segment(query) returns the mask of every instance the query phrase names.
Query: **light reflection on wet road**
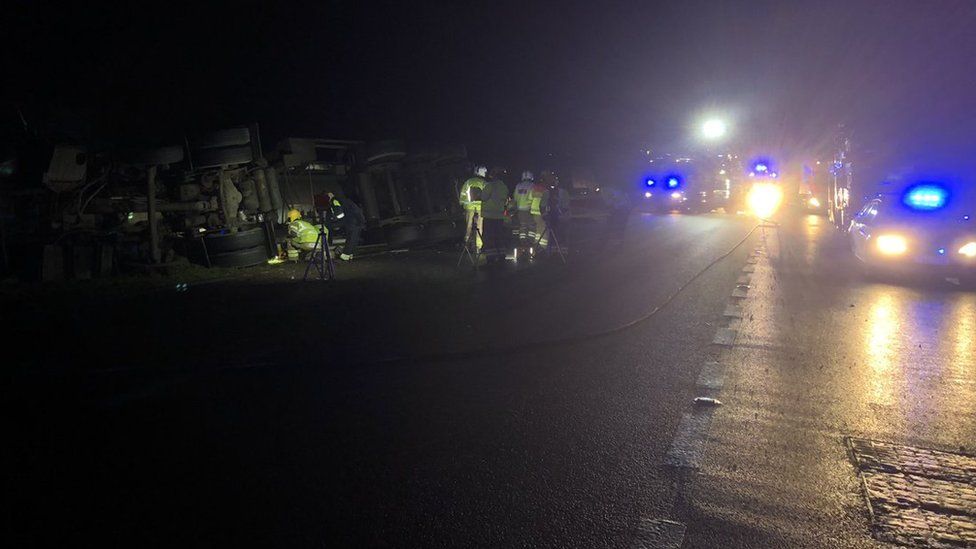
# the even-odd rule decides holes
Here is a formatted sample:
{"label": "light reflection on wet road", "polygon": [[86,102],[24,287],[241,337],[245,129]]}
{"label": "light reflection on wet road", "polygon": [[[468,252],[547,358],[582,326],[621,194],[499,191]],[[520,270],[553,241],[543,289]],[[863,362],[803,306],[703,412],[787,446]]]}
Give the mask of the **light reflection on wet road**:
{"label": "light reflection on wet road", "polygon": [[848,248],[846,238],[821,217],[797,215],[766,231],[765,257],[755,268],[736,344],[726,357],[727,383],[721,398],[727,404],[715,414],[705,462],[692,493],[690,522],[701,526],[689,530],[687,547],[727,546],[873,547],[860,485],[842,440],[849,436],[951,450],[976,451],[976,290],[957,287],[943,280],[864,279]]}

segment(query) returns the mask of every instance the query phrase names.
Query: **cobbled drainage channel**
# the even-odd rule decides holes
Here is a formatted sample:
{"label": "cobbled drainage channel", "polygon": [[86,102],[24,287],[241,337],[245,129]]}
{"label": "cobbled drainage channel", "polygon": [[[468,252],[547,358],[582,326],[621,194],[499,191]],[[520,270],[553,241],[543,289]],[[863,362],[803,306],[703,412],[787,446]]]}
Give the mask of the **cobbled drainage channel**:
{"label": "cobbled drainage channel", "polygon": [[874,536],[879,540],[914,547],[951,548],[976,548],[976,456],[894,444],[864,439],[847,438],[848,447],[861,479],[870,512]]}

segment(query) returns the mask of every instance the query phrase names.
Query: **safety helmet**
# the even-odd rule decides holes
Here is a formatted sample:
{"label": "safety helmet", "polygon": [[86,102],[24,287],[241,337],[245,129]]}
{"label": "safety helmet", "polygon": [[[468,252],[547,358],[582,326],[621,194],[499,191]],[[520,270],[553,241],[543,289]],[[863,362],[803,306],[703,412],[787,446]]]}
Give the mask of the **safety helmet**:
{"label": "safety helmet", "polygon": [[523,170],[521,177],[522,181],[530,181],[534,180],[534,177],[532,172],[528,170],[524,171]]}
{"label": "safety helmet", "polygon": [[289,223],[293,222],[302,218],[301,213],[296,209],[292,209],[287,212],[287,219]]}
{"label": "safety helmet", "polygon": [[484,165],[480,165],[475,167],[474,172],[477,176],[484,177],[487,175],[487,169]]}

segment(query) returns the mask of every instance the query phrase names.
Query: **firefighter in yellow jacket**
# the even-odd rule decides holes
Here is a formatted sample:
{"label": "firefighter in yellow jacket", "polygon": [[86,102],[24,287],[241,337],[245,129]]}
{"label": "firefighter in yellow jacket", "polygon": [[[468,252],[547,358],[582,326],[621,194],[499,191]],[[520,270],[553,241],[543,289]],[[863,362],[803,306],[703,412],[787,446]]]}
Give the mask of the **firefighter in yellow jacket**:
{"label": "firefighter in yellow jacket", "polygon": [[[460,192],[459,201],[465,212],[465,245],[469,242],[473,228],[473,223],[477,228],[479,234],[482,230],[482,220],[481,216],[482,200],[482,194],[486,183],[485,178],[487,171],[484,166],[479,166],[475,168],[474,175],[465,181],[461,188]],[[483,243],[480,234],[476,238],[476,249],[471,251],[479,251]]]}

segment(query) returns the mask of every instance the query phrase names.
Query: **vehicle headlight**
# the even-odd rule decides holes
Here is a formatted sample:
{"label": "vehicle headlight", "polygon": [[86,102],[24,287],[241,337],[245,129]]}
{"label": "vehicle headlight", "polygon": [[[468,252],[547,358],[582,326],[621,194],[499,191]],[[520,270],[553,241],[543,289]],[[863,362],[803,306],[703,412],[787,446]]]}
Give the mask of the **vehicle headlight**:
{"label": "vehicle headlight", "polygon": [[908,243],[906,238],[900,235],[894,234],[883,234],[877,237],[877,248],[880,253],[891,256],[902,255],[908,250]]}
{"label": "vehicle headlight", "polygon": [[969,258],[976,258],[976,241],[970,241],[964,245],[958,250],[959,254],[960,254]]}
{"label": "vehicle headlight", "polygon": [[815,197],[811,197],[808,201],[808,205],[813,208],[819,208],[821,205],[820,201]]}
{"label": "vehicle headlight", "polygon": [[672,199],[681,199],[683,196],[681,192],[675,191],[676,192],[672,192],[670,196],[671,196]]}
{"label": "vehicle headlight", "polygon": [[644,192],[644,196],[647,200],[648,199],[652,198],[653,194],[649,191]]}
{"label": "vehicle headlight", "polygon": [[761,219],[766,219],[776,212],[779,207],[782,200],[782,191],[776,184],[758,183],[754,184],[747,197],[747,202],[751,210]]}

